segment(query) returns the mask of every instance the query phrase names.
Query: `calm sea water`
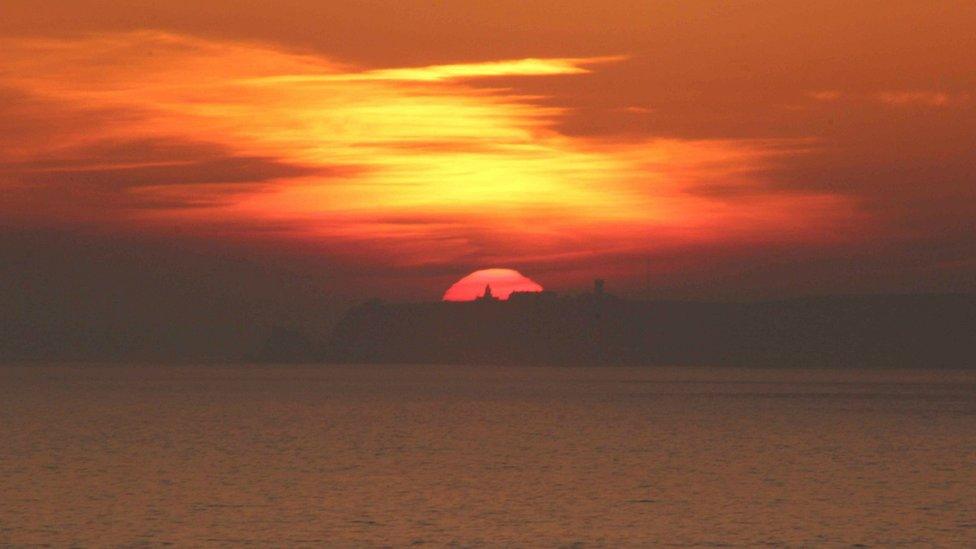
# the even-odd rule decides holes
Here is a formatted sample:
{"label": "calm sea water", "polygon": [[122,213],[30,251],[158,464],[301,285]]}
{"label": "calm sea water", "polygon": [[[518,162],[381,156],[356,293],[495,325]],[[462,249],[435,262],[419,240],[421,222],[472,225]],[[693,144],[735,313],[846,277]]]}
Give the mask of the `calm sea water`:
{"label": "calm sea water", "polygon": [[353,545],[757,545],[976,545],[976,372],[916,371],[776,371],[713,369],[267,366],[32,366],[0,366],[0,544]]}

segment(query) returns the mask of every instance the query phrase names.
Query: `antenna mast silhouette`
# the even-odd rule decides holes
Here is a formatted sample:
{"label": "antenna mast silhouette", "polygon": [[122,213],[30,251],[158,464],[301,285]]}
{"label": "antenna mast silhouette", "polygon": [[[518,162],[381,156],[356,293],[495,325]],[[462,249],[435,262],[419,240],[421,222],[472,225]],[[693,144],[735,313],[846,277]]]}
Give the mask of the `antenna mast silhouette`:
{"label": "antenna mast silhouette", "polygon": [[644,295],[646,299],[650,299],[650,287],[651,283],[650,266],[650,258],[648,255],[645,259],[645,266]]}

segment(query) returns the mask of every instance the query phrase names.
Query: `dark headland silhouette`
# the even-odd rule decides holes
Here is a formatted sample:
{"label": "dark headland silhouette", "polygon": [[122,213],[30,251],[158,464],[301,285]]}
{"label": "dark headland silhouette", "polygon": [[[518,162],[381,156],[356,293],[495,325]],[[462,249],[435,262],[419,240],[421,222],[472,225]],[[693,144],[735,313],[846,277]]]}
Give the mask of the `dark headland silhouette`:
{"label": "dark headland silhouette", "polygon": [[328,360],[359,363],[722,365],[774,367],[795,366],[849,367],[868,366],[937,367],[976,367],[976,295],[905,295],[826,297],[745,303],[718,303],[626,300],[604,293],[602,280],[597,280],[591,293],[561,296],[551,292],[516,292],[505,302],[492,297],[489,287],[481,298],[468,302],[406,303],[368,302],[352,309],[338,324],[326,351]]}
{"label": "dark headland silhouette", "polygon": [[386,363],[716,365],[776,367],[803,366],[838,367],[881,366],[920,367],[976,367],[976,295],[911,295],[828,297],[744,303],[719,303],[627,300],[605,293],[603,280],[597,280],[591,293],[561,296],[551,292],[516,292],[506,301],[497,300],[488,287],[481,298],[468,302],[402,303],[367,302],[350,310],[338,324],[322,358],[344,363]]}
{"label": "dark headland silhouette", "polygon": [[[36,291],[7,301],[0,319],[0,361],[163,362],[287,362],[557,365],[679,365],[773,367],[849,367],[976,368],[976,294],[929,294],[815,297],[770,301],[738,302],[651,301],[619,298],[607,292],[599,280],[592,290],[577,294],[515,293],[503,302],[486,290],[481,299],[468,302],[399,303],[374,301],[340,307],[282,299],[281,310],[269,309],[264,301],[236,303],[230,300],[202,300],[193,307],[167,308],[165,301],[132,302],[107,294],[99,299],[69,301],[72,307],[53,308],[57,294],[44,302]],[[288,315],[286,306],[305,307],[300,315]]]}

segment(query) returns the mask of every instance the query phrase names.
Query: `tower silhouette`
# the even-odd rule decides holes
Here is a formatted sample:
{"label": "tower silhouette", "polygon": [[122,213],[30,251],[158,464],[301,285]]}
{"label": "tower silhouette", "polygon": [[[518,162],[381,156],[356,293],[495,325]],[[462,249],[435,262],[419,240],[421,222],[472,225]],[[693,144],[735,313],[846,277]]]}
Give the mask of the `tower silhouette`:
{"label": "tower silhouette", "polygon": [[493,294],[490,284],[487,284],[484,291],[482,295],[477,298],[478,301],[494,301],[498,299]]}

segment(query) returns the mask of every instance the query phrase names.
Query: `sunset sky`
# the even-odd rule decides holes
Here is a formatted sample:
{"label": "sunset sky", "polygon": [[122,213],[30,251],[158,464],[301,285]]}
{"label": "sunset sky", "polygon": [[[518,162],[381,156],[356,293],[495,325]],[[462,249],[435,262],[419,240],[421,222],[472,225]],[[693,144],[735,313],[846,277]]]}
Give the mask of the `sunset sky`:
{"label": "sunset sky", "polygon": [[[193,296],[212,290],[271,295],[299,286],[298,295],[438,299],[452,282],[479,268],[511,267],[552,290],[586,288],[594,276],[608,279],[608,291],[661,298],[742,298],[845,293],[974,291],[976,287],[976,5],[970,1],[657,2],[619,1],[324,2],[320,1],[58,1],[39,9],[37,2],[6,0],[0,8],[0,230],[8,280],[25,281],[39,294],[86,275],[94,289],[111,277],[142,273],[134,293],[157,279],[210,277]],[[249,282],[230,282],[246,269]]]}

